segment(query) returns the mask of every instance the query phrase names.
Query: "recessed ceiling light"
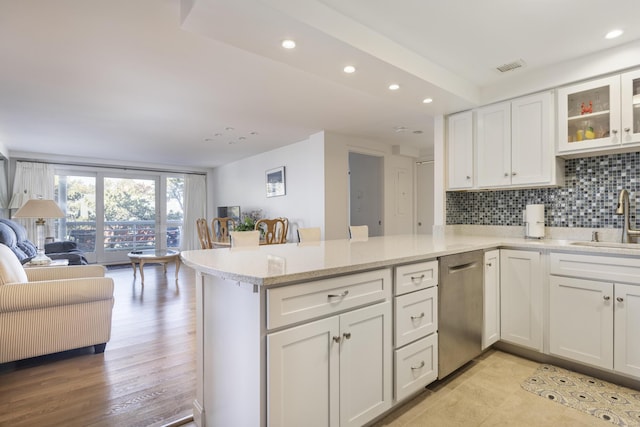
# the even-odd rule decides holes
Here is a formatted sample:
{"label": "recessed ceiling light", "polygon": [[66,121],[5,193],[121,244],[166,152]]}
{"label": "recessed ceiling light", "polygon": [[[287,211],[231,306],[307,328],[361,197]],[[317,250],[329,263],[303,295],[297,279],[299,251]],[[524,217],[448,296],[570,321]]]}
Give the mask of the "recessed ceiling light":
{"label": "recessed ceiling light", "polygon": [[619,29],[615,29],[608,32],[605,36],[606,39],[613,39],[618,37],[623,34],[623,31]]}
{"label": "recessed ceiling light", "polygon": [[395,83],[394,84],[390,84],[388,88],[390,89],[388,90],[398,90],[400,87],[400,85]]}
{"label": "recessed ceiling light", "polygon": [[345,66],[343,70],[344,72],[350,74],[355,72],[356,70],[356,68],[354,66],[350,65],[346,66]]}
{"label": "recessed ceiling light", "polygon": [[228,127],[230,126],[224,128],[226,129],[224,130],[228,131],[232,131],[235,129],[232,127]]}
{"label": "recessed ceiling light", "polygon": [[400,133],[408,131],[408,128],[403,126],[394,126],[394,130],[396,133]]}
{"label": "recessed ceiling light", "polygon": [[428,104],[433,102],[433,99],[431,98],[425,98],[422,102],[426,104]]}
{"label": "recessed ceiling light", "polygon": [[296,45],[295,41],[288,39],[287,40],[283,40],[281,45],[282,45],[283,48],[288,49],[293,49],[297,46]]}

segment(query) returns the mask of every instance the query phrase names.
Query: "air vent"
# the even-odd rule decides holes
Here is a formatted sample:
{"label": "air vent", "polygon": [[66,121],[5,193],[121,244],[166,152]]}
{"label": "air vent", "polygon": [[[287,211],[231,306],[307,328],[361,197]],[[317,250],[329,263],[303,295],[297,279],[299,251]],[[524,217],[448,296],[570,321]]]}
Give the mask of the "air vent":
{"label": "air vent", "polygon": [[516,61],[498,66],[499,67],[496,67],[498,71],[502,72],[502,73],[514,70],[515,69],[520,68],[525,66],[525,62],[521,59]]}

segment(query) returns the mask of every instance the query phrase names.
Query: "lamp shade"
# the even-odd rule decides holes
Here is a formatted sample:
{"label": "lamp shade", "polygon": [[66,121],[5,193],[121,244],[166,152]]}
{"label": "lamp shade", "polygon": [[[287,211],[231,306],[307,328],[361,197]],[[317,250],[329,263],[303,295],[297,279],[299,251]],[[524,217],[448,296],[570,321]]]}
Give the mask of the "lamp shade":
{"label": "lamp shade", "polygon": [[36,218],[40,219],[49,218],[62,218],[66,216],[54,200],[44,199],[30,199],[12,216],[15,218]]}

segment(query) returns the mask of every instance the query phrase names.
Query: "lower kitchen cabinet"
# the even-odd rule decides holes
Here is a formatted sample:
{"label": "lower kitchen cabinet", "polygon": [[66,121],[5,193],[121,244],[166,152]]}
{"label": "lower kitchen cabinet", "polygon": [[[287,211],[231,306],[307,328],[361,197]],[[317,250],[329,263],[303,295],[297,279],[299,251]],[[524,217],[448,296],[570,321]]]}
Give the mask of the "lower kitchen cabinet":
{"label": "lower kitchen cabinet", "polygon": [[436,380],[438,375],[438,339],[437,332],[395,351],[395,396],[397,401],[401,401],[422,389],[427,385]]}
{"label": "lower kitchen cabinet", "polygon": [[590,280],[562,277],[550,276],[549,312],[550,320],[550,353],[592,365],[610,369],[613,365],[614,344],[613,329],[613,310],[615,302],[613,288],[613,284]]}
{"label": "lower kitchen cabinet", "polygon": [[267,373],[268,425],[280,427],[309,425],[311,419],[316,426],[360,426],[388,410],[392,404],[392,333],[391,307],[388,301],[269,334],[267,338]]}
{"label": "lower kitchen cabinet", "polygon": [[540,252],[503,249],[500,252],[500,302],[501,340],[539,351],[542,351],[543,325],[543,294],[541,260]]}
{"label": "lower kitchen cabinet", "polygon": [[486,349],[500,339],[500,250],[491,250],[484,253],[484,259],[483,320],[482,349]]}
{"label": "lower kitchen cabinet", "polygon": [[550,353],[595,366],[634,376],[640,377],[640,286],[605,282],[583,279],[551,276],[550,287]]}

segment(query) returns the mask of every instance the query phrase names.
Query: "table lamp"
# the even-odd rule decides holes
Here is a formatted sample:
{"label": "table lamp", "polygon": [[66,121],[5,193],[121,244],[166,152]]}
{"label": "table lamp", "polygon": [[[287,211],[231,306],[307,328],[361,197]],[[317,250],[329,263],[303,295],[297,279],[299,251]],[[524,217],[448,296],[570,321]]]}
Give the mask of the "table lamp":
{"label": "table lamp", "polygon": [[40,199],[30,199],[14,214],[13,218],[36,218],[37,246],[37,255],[29,263],[39,265],[46,265],[50,263],[51,259],[45,255],[45,222],[44,218],[63,218],[65,215],[54,200]]}

